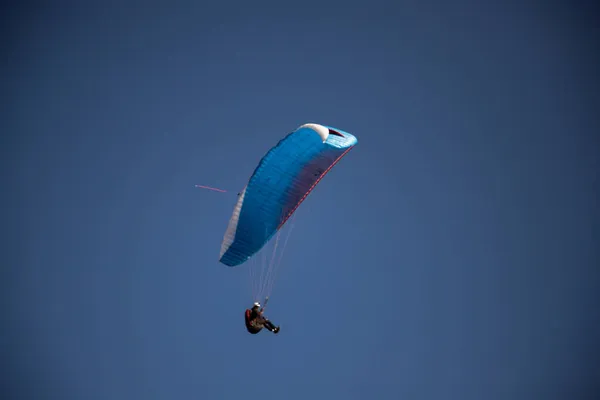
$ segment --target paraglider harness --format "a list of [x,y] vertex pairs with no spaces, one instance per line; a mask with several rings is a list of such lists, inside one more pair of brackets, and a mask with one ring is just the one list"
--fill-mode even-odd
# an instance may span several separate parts
[[256,334],[262,330],[262,326],[258,326],[254,324],[260,316],[255,316],[251,315],[253,314],[252,310],[246,308],[245,313],[245,323],[247,331],[252,334]]

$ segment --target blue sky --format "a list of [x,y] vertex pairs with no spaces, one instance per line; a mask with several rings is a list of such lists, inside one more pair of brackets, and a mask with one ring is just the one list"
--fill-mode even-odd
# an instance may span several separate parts
[[[271,395],[281,399],[483,399],[584,398],[598,391],[600,319],[598,309],[598,69],[596,11],[593,6],[502,2],[299,3],[277,7],[248,2],[115,5],[74,2],[5,8],[3,15],[2,118],[3,235],[2,390],[16,398],[59,399],[224,399]],[[300,207],[267,314],[282,327],[280,334],[248,335],[243,326],[243,312],[251,300],[246,270],[228,268],[217,262],[221,242],[236,196],[265,152],[287,133],[308,121],[339,127],[357,136],[360,144],[337,165]],[[194,189],[197,183],[229,189],[227,195]]]

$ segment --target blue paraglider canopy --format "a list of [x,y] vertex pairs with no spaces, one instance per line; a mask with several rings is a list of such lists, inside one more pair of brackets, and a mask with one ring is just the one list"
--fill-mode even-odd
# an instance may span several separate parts
[[[265,245],[283,226],[315,187],[337,162],[357,144],[356,136],[338,129],[318,124],[308,123],[300,127],[285,137],[262,158],[244,189],[240,192],[221,245],[220,262],[231,267],[241,265],[262,249]],[[272,261],[269,265],[269,271],[273,270]]]

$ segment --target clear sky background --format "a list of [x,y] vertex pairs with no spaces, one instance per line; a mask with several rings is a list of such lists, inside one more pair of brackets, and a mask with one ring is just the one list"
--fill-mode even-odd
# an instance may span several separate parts
[[[600,106],[597,8],[592,2],[462,1],[328,2],[107,2],[65,1],[2,6],[1,148],[2,159],[1,383],[5,399],[236,399],[249,397],[287,399],[407,399],[512,400],[593,398],[600,390],[599,336],[598,113]],[[251,300],[245,267],[233,269],[217,263],[222,238],[239,191],[264,153],[286,134],[305,122],[323,123],[354,133],[360,141],[300,207],[267,313],[282,331],[249,336],[243,325],[243,312]],[[226,194],[195,189],[194,183],[230,189]]]

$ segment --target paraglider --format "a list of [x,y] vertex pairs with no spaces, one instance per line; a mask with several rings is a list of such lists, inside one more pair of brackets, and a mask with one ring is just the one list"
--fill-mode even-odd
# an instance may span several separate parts
[[[219,261],[225,265],[232,267],[239,266],[249,260],[257,253],[277,234],[276,247],[279,239],[279,232],[305,199],[323,178],[357,143],[356,137],[346,131],[319,124],[309,123],[301,126],[280,140],[260,161],[246,185],[239,194],[222,242]],[[257,303],[263,295],[269,296],[273,279],[274,261],[263,266],[261,273],[260,292],[253,294]],[[246,312],[246,321],[259,321],[270,330],[276,329],[270,323],[257,319],[262,313],[253,313],[254,307]],[[257,311],[264,309],[259,306]]]
[[245,309],[245,322],[247,331],[252,334],[256,334],[261,331],[263,327],[276,334],[279,332],[280,328],[279,326],[275,326],[270,320],[263,315],[264,308],[262,308],[259,302],[254,302],[252,309]]

